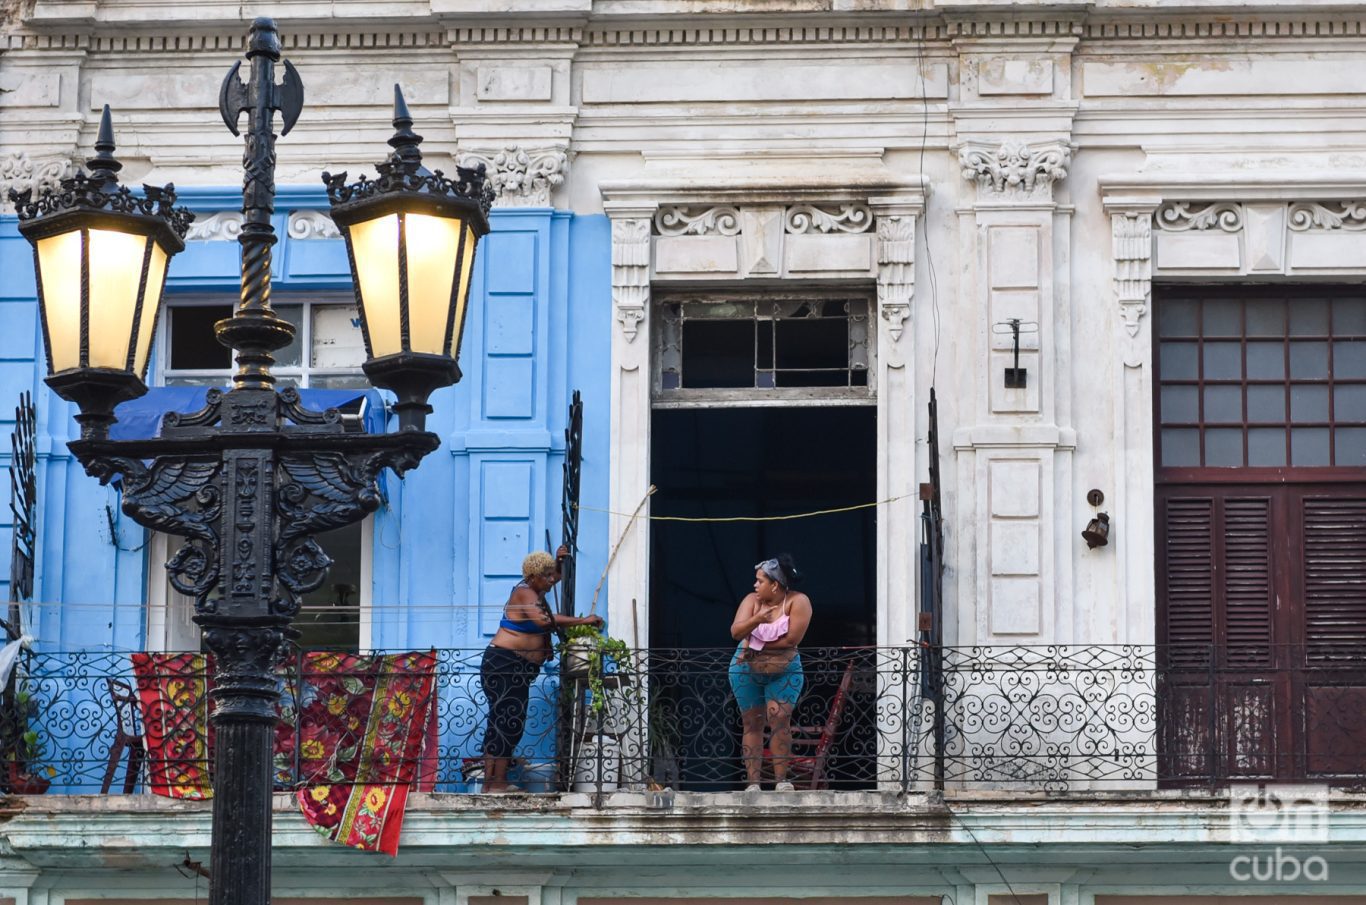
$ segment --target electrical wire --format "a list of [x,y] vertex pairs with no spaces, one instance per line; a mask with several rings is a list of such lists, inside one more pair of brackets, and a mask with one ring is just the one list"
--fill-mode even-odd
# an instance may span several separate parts
[[[765,522],[793,520],[848,512],[885,505],[915,496],[918,494],[903,494],[882,500],[839,507],[784,515],[768,516],[696,517],[655,515],[640,516],[641,518],[652,521],[699,523]],[[611,510],[585,506],[577,506],[582,511],[588,511],[628,517],[632,514]]]
[[[922,23],[917,29],[913,27],[915,35],[916,72],[922,111],[921,136],[918,157],[918,173],[921,186],[926,185],[925,159],[928,141],[929,113],[928,95],[924,72],[924,42],[926,25]],[[931,388],[936,385],[941,332],[941,321],[937,291],[937,280],[931,243],[931,230],[928,225],[928,209],[925,215],[924,239],[933,333],[933,347],[931,361]]]
[[979,840],[968,823],[956,812],[945,801],[943,805],[945,810],[967,833],[982,855],[999,876],[1016,905],[1022,905],[1019,896],[1015,891],[999,865],[991,857],[987,849]]

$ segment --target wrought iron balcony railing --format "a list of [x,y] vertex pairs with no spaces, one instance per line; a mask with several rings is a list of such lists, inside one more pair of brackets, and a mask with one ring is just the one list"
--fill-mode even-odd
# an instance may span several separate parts
[[[949,788],[1055,791],[1132,790],[1244,780],[1312,779],[1356,784],[1366,778],[1366,669],[1351,651],[1325,659],[1295,648],[1170,650],[1148,646],[803,649],[804,683],[791,718],[793,745],[787,771],[799,789],[904,791]],[[594,678],[546,664],[530,685],[524,724],[494,727],[516,741],[512,781],[529,792],[664,788],[703,791],[739,790],[746,784],[739,713],[727,674],[736,652],[729,649],[639,650]],[[203,797],[211,780],[211,671],[199,654],[32,653],[2,705],[0,747],[6,768],[0,780],[11,792],[39,791],[25,779],[46,780],[51,792],[150,791],[186,798]],[[276,736],[276,783],[280,789],[363,782],[413,783],[419,790],[480,792],[489,710],[485,689],[502,678],[483,663],[484,650],[444,650],[368,656],[295,652],[277,667],[284,694]],[[775,747],[765,735],[764,768],[770,782]]]

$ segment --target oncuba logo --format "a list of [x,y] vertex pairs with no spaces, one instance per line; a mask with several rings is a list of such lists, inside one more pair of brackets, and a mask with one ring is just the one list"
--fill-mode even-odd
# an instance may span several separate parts
[[1237,882],[1267,882],[1288,883],[1302,880],[1308,882],[1327,882],[1329,878],[1329,867],[1325,859],[1316,855],[1303,860],[1285,852],[1277,846],[1273,852],[1264,855],[1246,854],[1232,858],[1229,868],[1230,876]]

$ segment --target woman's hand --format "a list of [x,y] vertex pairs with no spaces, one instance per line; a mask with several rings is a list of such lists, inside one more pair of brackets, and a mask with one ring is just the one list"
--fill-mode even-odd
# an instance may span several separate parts
[[579,624],[584,625],[588,625],[599,629],[603,626],[604,622],[603,618],[598,615],[594,614],[580,619]]

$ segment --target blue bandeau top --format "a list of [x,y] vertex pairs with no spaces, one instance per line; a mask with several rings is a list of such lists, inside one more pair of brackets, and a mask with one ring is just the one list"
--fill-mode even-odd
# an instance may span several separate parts
[[[549,626],[533,620],[513,620],[504,615],[499,622],[499,627],[512,631],[527,634],[550,634],[553,630],[553,625]],[[529,587],[525,581],[521,581],[514,587],[514,591],[518,588]]]

